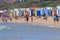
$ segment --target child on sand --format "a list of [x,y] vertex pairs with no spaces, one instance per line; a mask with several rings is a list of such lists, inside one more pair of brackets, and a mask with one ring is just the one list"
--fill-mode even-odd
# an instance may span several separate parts
[[5,14],[3,14],[5,13],[1,14],[1,18],[4,23],[5,18]]

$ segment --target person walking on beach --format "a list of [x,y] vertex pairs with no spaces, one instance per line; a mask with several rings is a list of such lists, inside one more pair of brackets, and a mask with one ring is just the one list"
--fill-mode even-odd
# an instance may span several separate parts
[[29,19],[29,15],[27,11],[25,11],[26,13],[25,18],[26,16],[26,20],[28,23]]
[[30,15],[26,14],[26,19],[27,23],[29,20],[29,16]]
[[44,18],[47,22],[49,12],[48,9],[45,8],[44,11]]
[[56,21],[58,23],[59,22],[59,18],[57,14],[54,14],[53,18],[54,22],[55,25]]
[[2,15],[1,13],[1,18],[3,22],[7,22],[7,16],[3,13]]

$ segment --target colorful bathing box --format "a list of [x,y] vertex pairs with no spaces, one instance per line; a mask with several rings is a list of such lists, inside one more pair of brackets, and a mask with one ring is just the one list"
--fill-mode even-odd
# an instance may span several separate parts
[[[57,8],[50,7],[40,8],[41,7],[36,7],[24,8],[18,8],[9,10],[5,10],[5,12],[8,16],[8,14],[13,17],[21,15],[19,16],[25,16],[27,12],[29,15],[30,16],[40,16],[46,14],[46,16],[53,16],[56,12],[56,14],[60,15],[60,6],[55,7]],[[0,9],[0,16],[2,12],[1,11]],[[2,11],[3,11],[3,10],[2,9]]]

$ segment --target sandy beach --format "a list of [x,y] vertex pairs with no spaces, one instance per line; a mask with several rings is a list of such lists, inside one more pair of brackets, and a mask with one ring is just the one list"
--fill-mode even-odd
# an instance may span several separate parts
[[[33,22],[31,22],[31,17],[29,17],[29,22],[28,23],[31,24],[43,24],[56,26],[60,26],[60,20],[58,24],[56,22],[54,25],[53,18],[52,17],[48,17],[48,20],[47,21],[42,19],[44,18],[42,17],[43,18],[33,17]],[[22,17],[18,18],[17,20],[14,18],[12,18],[12,21],[8,20],[8,23],[27,23],[26,21],[25,18],[20,18]],[[0,19],[0,23],[2,23],[1,17]]]

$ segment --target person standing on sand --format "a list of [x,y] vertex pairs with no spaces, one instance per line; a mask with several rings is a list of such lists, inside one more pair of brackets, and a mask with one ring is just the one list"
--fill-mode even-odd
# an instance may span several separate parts
[[55,23],[56,20],[58,24],[59,21],[59,18],[57,14],[54,14],[53,19],[55,25],[56,21]]
[[26,15],[26,21],[28,22],[29,21],[29,17],[27,13]]
[[47,8],[46,9],[45,7],[44,12],[45,17],[44,17],[47,22],[49,12]]
[[26,16],[26,20],[28,23],[29,19],[29,15],[27,11],[25,11],[26,13],[25,18]]

